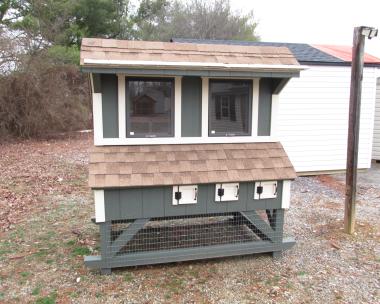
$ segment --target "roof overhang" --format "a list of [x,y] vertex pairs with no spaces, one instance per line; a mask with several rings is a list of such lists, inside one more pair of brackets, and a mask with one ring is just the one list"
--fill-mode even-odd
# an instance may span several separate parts
[[307,69],[307,66],[297,65],[281,65],[259,64],[235,64],[204,62],[179,62],[157,61],[143,61],[121,60],[113,60],[93,59],[87,58],[83,60],[82,71],[93,73],[123,73],[137,75],[158,75],[187,76],[222,77],[271,77],[275,78],[292,77],[299,77],[300,71]]

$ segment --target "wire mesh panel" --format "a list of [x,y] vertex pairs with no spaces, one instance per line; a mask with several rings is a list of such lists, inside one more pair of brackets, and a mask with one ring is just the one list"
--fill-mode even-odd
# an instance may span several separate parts
[[260,215],[255,212],[253,217],[249,214],[235,212],[233,213],[226,213],[191,216],[172,217],[145,219],[140,219],[133,221],[112,221],[108,246],[108,251],[114,256],[132,253],[162,250],[173,250],[183,248],[188,248],[227,244],[261,241],[275,241],[273,226],[274,217],[268,216],[262,211]]
[[118,220],[99,223],[101,238],[101,256],[91,256],[85,257],[86,265],[93,268],[100,268],[103,273],[110,273],[111,268],[183,261],[190,260],[271,252],[273,257],[280,257],[282,251],[291,248],[295,243],[293,238],[283,238],[284,209],[272,209],[270,210],[255,210],[236,212],[153,218],[143,218],[131,220]]

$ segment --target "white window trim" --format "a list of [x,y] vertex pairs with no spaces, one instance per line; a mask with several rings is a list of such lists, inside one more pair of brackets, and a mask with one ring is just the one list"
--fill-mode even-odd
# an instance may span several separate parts
[[102,101],[102,94],[100,93],[93,93],[92,100],[93,98],[93,115],[94,135],[94,144],[97,145],[103,145],[104,143],[105,138],[103,138],[103,132]]
[[122,139],[116,138],[106,138],[102,139],[100,143],[94,143],[98,146],[117,145],[149,145],[172,144],[187,144],[218,143],[241,143],[264,142],[276,142],[280,140],[276,137],[272,136],[233,136],[213,137],[209,136],[206,141],[204,137],[186,137],[178,138],[172,137],[168,138],[164,137],[148,138],[126,138]]
[[[263,142],[275,142],[279,140],[276,135],[278,104],[278,95],[272,95],[272,102],[271,136],[257,136],[258,124],[259,96],[259,78],[252,79],[253,84],[252,103],[251,136],[209,136],[208,129],[209,84],[209,77],[202,77],[202,112],[201,116],[202,120],[201,137],[181,137],[182,132],[181,127],[181,116],[182,76],[161,76],[163,77],[174,78],[175,88],[174,99],[174,137],[138,138],[134,138],[126,137],[126,87],[125,82],[126,78],[126,74],[118,74],[118,104],[119,134],[119,138],[103,138],[102,107],[102,93],[93,93],[94,146],[120,145],[143,145],[176,144],[224,143],[240,143]],[[158,77],[156,76],[146,76],[149,77]]]
[[181,108],[182,100],[181,101],[182,93],[182,77],[180,76],[176,76],[174,80],[174,109],[174,136],[177,140],[181,138],[181,118],[182,112]]
[[118,74],[118,121],[119,135],[119,139],[123,139],[126,138],[126,90],[125,75],[123,74]]
[[208,133],[209,123],[208,118],[209,112],[208,108],[209,104],[209,78],[207,77],[202,77],[202,94],[201,103],[202,101],[201,108],[202,108],[201,113],[201,132],[202,142],[207,142],[210,138]]
[[259,78],[255,78],[254,80],[253,78],[252,91],[253,89],[252,96],[252,101],[251,130],[252,137],[254,137],[258,135],[258,124],[259,104],[259,88],[260,80]]

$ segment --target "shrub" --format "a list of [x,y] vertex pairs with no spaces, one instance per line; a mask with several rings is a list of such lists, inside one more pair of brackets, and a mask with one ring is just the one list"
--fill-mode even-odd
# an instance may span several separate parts
[[70,131],[89,128],[91,124],[91,108],[89,84],[87,76],[81,73],[78,67],[73,65],[54,65],[43,57],[36,56],[30,58],[29,62],[23,64],[23,68],[8,75],[0,76],[0,136],[34,137],[38,137],[57,132]]

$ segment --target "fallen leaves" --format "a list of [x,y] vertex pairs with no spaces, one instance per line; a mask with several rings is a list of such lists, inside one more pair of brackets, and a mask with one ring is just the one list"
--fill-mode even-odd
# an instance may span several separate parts
[[15,224],[23,220],[31,211],[42,207],[46,196],[54,194],[68,194],[88,191],[87,182],[87,168],[88,148],[93,144],[88,134],[83,134],[77,138],[42,141],[31,140],[9,143],[0,145],[0,165],[1,169],[0,182],[0,231],[4,231],[11,230]]

